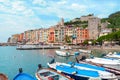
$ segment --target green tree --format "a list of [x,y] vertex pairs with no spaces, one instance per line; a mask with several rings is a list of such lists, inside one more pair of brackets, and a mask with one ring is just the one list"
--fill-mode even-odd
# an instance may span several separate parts
[[65,42],[67,43],[71,43],[71,37],[67,35],[65,35]]

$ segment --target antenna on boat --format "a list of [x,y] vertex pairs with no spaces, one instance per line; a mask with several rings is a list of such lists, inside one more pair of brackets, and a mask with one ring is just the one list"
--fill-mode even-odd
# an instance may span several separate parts
[[19,68],[19,73],[22,73],[23,72],[22,68]]

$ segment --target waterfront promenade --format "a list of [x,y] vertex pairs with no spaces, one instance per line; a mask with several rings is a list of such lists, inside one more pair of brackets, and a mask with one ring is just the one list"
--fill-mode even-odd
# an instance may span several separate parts
[[[16,49],[19,50],[27,50],[40,49],[60,49],[61,46],[65,46],[63,45],[18,45]],[[73,48],[71,49],[77,49],[84,48],[88,48],[85,46],[73,45],[69,47]]]
[[105,50],[118,50],[119,51],[120,50],[120,46],[118,45],[114,45],[116,46],[91,46],[90,49],[95,50],[93,49]]

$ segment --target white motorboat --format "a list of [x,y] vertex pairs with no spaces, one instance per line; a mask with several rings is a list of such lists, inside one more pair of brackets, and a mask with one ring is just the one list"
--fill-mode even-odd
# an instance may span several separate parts
[[101,79],[106,79],[109,80],[107,79],[113,80],[117,80],[117,76],[114,74],[107,71],[106,70],[105,68],[99,66],[91,65],[93,64],[83,63],[67,63],[71,65],[73,64],[75,68],[79,69],[83,69],[88,70],[97,71],[99,74]]
[[69,52],[56,50],[57,51],[55,51],[57,55],[65,57],[68,56],[70,56],[70,53]]
[[85,53],[91,53],[91,50],[89,50],[79,49],[80,52]]
[[101,80],[101,79],[98,72],[96,71],[82,69],[78,69],[73,67],[71,67],[71,65],[64,63],[57,62],[53,63],[48,63],[48,66],[53,69],[54,69],[59,72],[63,73],[68,76],[69,76],[75,80]]
[[114,52],[115,53],[110,52],[105,56],[108,57],[116,58],[120,59],[120,53]]
[[101,79],[110,80],[118,80],[116,75],[112,73],[106,71],[105,68],[93,65],[85,63],[74,63],[74,64],[70,62],[70,63],[67,64],[65,63],[56,62],[51,64],[48,63],[48,66],[54,69],[56,69],[56,66],[58,66],[62,65],[70,67],[73,66],[71,67],[79,70],[83,70],[96,71],[98,72]]
[[101,58],[95,57],[91,59],[86,59],[86,61],[95,63],[99,64],[108,65],[120,65],[120,60],[119,59],[111,58]]

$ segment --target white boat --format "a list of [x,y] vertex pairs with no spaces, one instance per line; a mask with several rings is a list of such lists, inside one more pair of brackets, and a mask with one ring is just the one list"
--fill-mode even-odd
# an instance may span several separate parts
[[35,75],[37,79],[38,80],[73,80],[73,79],[67,76],[66,76],[63,74],[59,72],[57,72],[57,71],[50,68],[42,68],[42,65],[40,63],[38,66],[38,69],[36,73],[35,74]]
[[70,53],[69,52],[56,50],[57,51],[55,51],[57,55],[65,57],[68,56],[70,56]]
[[65,75],[58,72],[49,68],[43,68],[38,71],[37,72],[35,75],[36,75],[37,80],[74,80],[72,78],[65,76]]
[[53,63],[48,63],[48,66],[53,69],[57,71],[65,74],[66,75],[71,77],[75,80],[101,80],[101,78],[99,76],[98,72],[96,71],[82,69],[78,69],[73,67],[71,67],[71,65],[64,63],[57,62]]
[[102,79],[109,80],[107,79],[112,80],[118,80],[117,77],[116,75],[115,77],[115,74],[105,71],[105,68],[97,66],[92,65],[90,64],[82,63],[78,64],[80,63],[74,63],[73,65],[70,63],[66,64],[66,63],[55,62],[57,63],[49,64],[48,62],[48,66],[52,67],[52,68],[56,69],[56,65],[63,65],[71,67],[71,66],[76,69],[80,70],[84,70],[97,71],[98,72],[101,79]]
[[71,46],[63,45],[64,46],[60,46],[60,49],[64,50],[68,50],[72,49]]
[[120,60],[119,59],[111,58],[99,58],[95,57],[91,59],[86,59],[86,61],[95,63],[99,64],[108,65],[120,65]]
[[79,49],[80,52],[85,53],[91,53],[91,50],[89,50]]
[[116,58],[120,59],[120,53],[114,52],[115,53],[110,52],[105,56],[108,57]]
[[[107,79],[113,80],[117,80],[117,76],[114,74],[107,71],[106,70],[105,68],[93,65],[85,63],[74,63],[74,67],[78,69],[83,69],[88,70],[97,71],[99,74],[101,79],[106,79],[109,80]],[[68,64],[73,65],[71,63]]]

